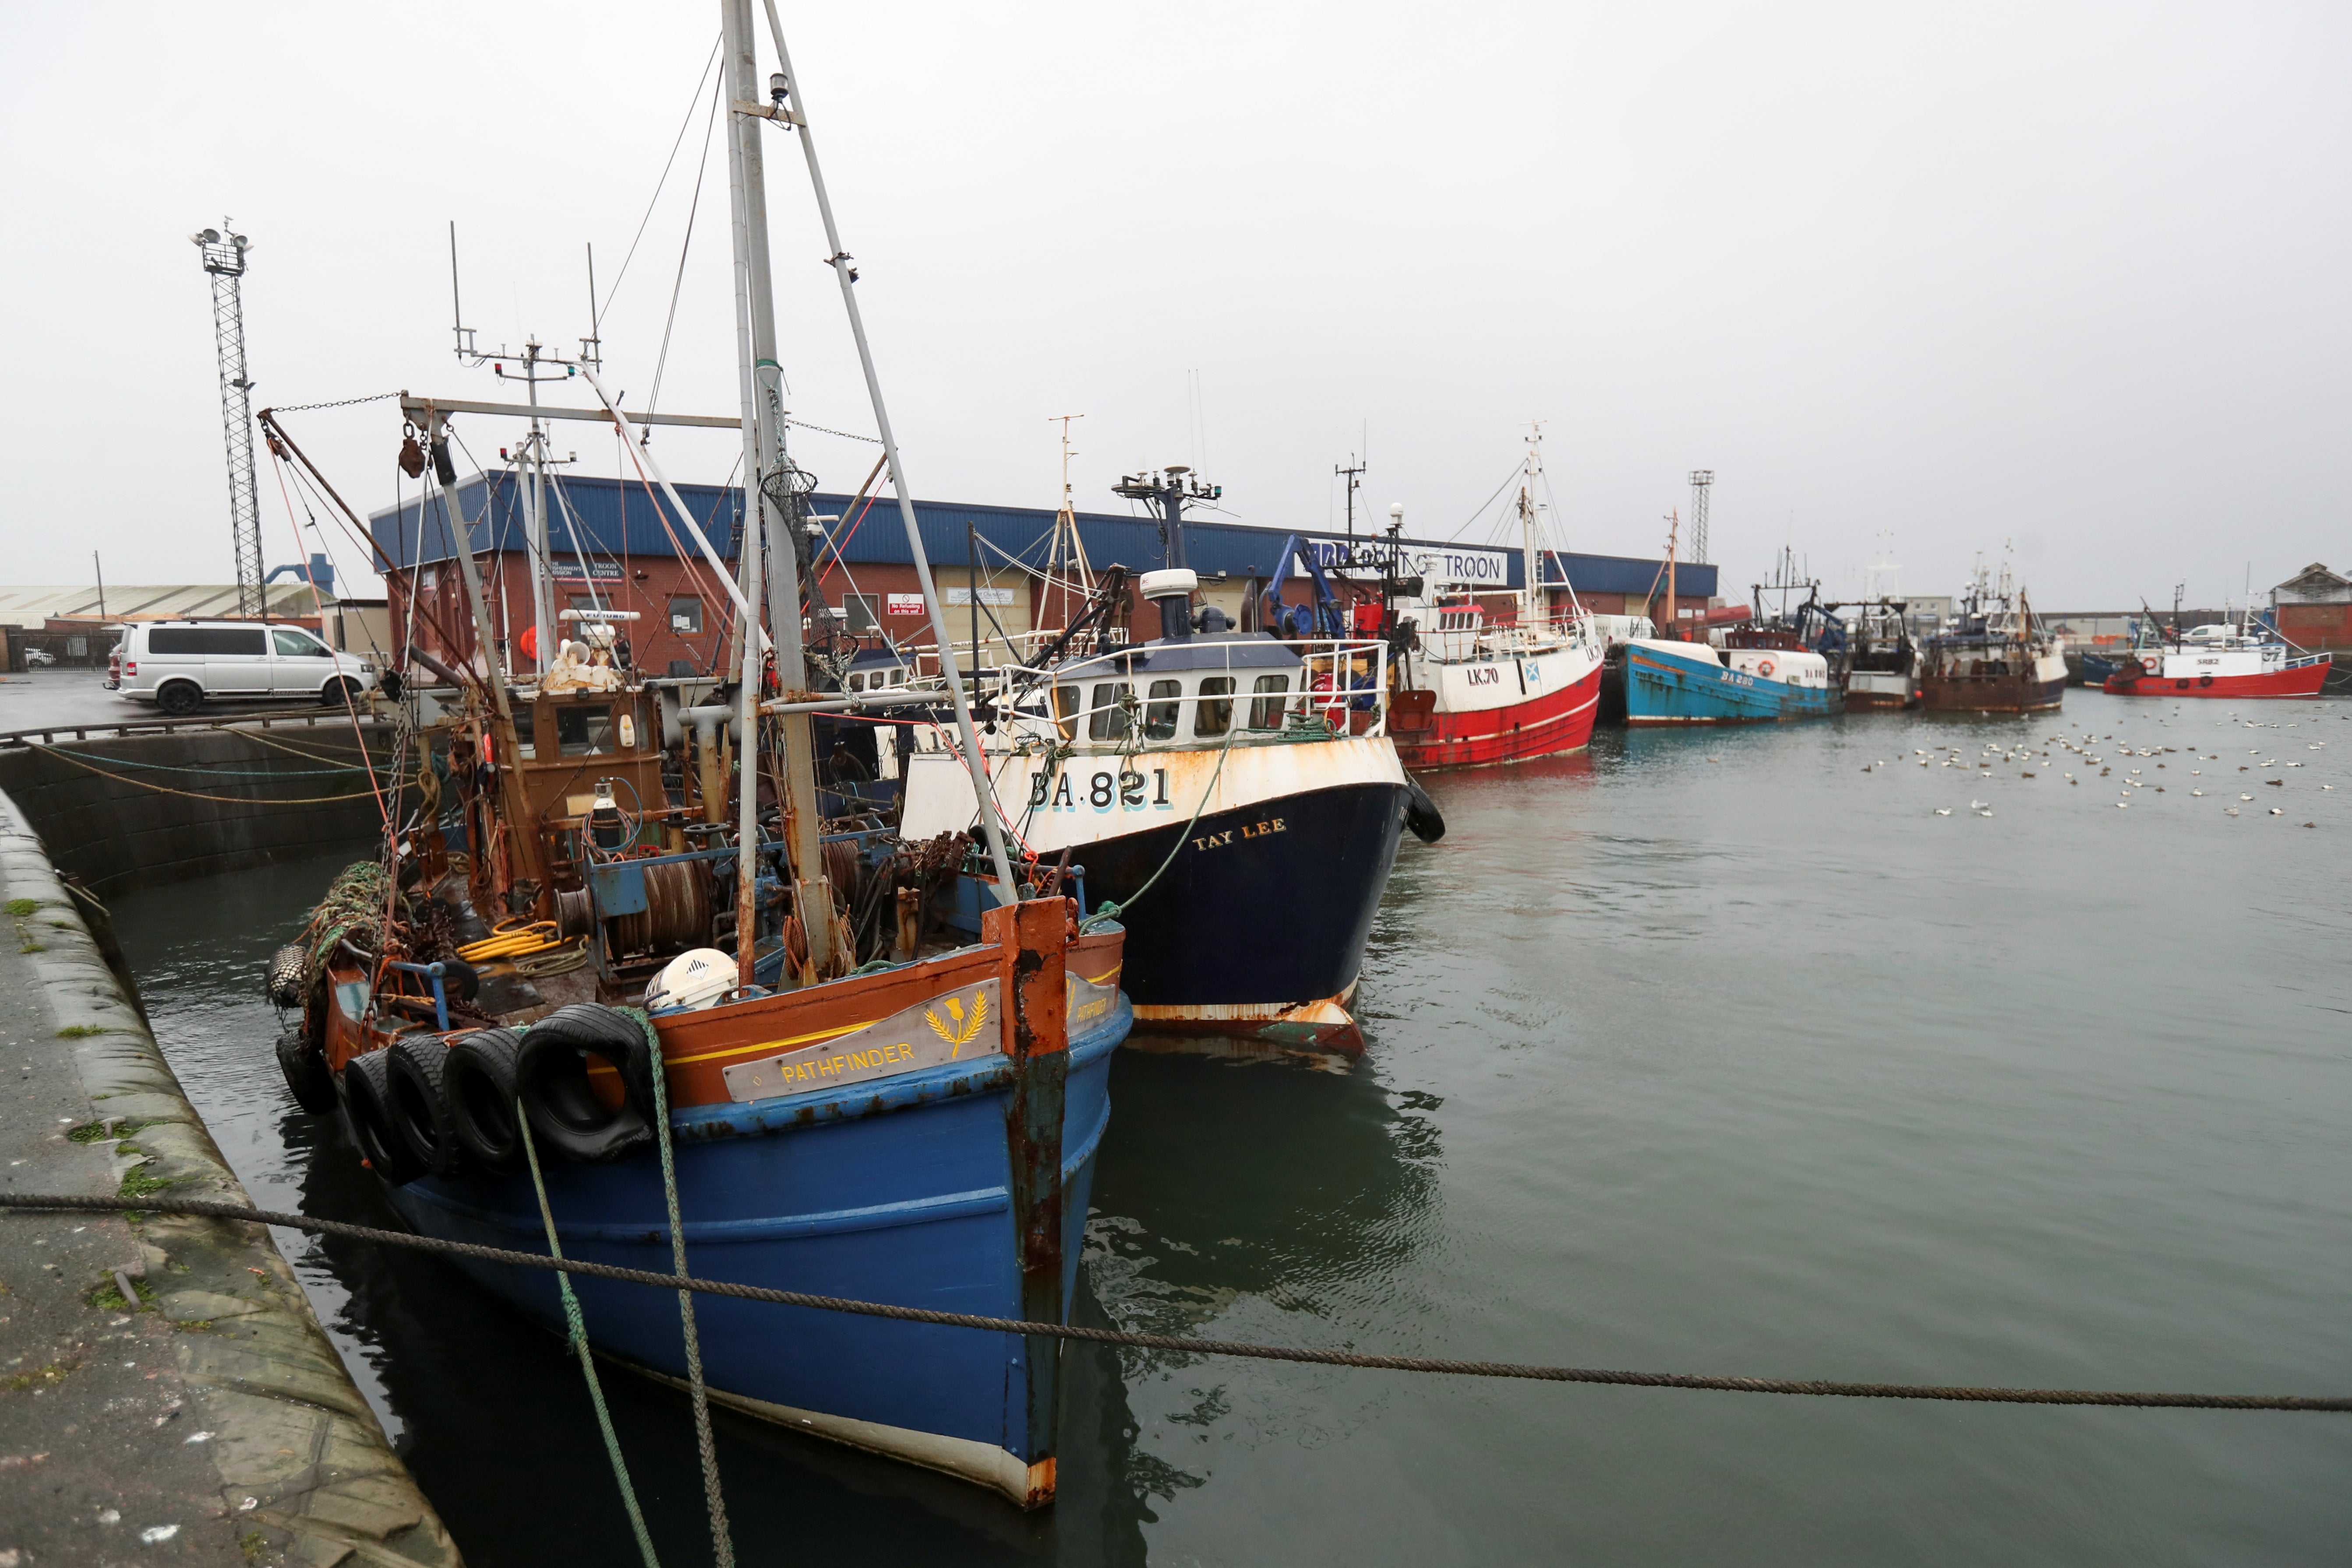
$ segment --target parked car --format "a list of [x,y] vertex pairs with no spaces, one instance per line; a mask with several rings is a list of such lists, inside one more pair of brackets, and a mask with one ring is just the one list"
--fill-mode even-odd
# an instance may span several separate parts
[[121,628],[120,639],[110,656],[108,687],[128,699],[156,703],[164,712],[177,716],[192,713],[207,700],[287,700],[331,706],[362,701],[380,682],[373,662],[329,649],[315,635],[299,627],[235,621],[178,620],[132,623]]
[[23,650],[25,663],[28,668],[52,668],[57,662],[55,655],[44,648],[27,646]]

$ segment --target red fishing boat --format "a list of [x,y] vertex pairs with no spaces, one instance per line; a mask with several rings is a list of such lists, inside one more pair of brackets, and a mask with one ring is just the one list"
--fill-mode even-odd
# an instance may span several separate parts
[[1540,471],[1540,430],[1529,437],[1517,502],[1522,535],[1523,579],[1517,622],[1489,626],[1474,597],[1466,593],[1437,597],[1424,613],[1435,616],[1435,626],[1418,629],[1412,647],[1396,663],[1389,726],[1402,763],[1414,771],[1513,763],[1581,750],[1589,744],[1600,704],[1603,648],[1570,593],[1571,612],[1556,619],[1544,609],[1536,486]]
[[2304,652],[2253,623],[2234,626],[2217,624],[2158,633],[2121,660],[2102,688],[2109,694],[2200,698],[2314,698],[2319,696],[2333,663],[2327,654]]

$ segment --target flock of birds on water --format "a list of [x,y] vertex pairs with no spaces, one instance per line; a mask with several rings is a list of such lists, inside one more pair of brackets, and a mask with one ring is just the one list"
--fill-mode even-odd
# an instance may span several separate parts
[[[1892,763],[1883,759],[1863,765],[1864,773],[1879,773],[1907,760],[1921,767],[1958,768],[1990,779],[1995,763],[2023,763],[2018,777],[2034,780],[2043,767],[2055,767],[2069,786],[2079,787],[2083,782],[2059,753],[2072,753],[2087,776],[2092,766],[2098,770],[2093,780],[2111,777],[2116,765],[2127,766],[2115,806],[2128,810],[2134,796],[2144,790],[2164,795],[2166,786],[2154,781],[2142,767],[2127,765],[2131,760],[2151,761],[2155,771],[2167,770],[2166,756],[2191,763],[2223,763],[2222,753],[2166,745],[2141,747],[2117,741],[2116,734],[2095,737],[2085,731],[2078,736],[2047,735],[2038,750],[2032,742],[1988,742],[1975,760],[1968,759],[1961,747],[1914,748],[1910,758]],[[2249,763],[2235,764],[2240,773],[2257,773],[2279,768],[2274,775],[2240,782],[2284,789],[2288,782],[2283,770],[2304,767],[2305,762],[2264,755],[2265,747],[2249,748]],[[2260,721],[2231,715],[2222,725],[2241,725],[2248,731],[2299,729],[2302,721]],[[2225,816],[2239,817],[2242,805],[2257,800],[2252,794],[2241,792],[2236,804],[2224,806]],[[1993,816],[1991,802],[1971,798],[1968,809],[1978,816]],[[2208,786],[2199,783],[2187,789],[2192,799],[2208,796]],[[2304,741],[2307,752],[2324,751],[2326,741]],[[2206,778],[2201,765],[2186,769],[2189,780]],[[1936,816],[1951,816],[1955,807],[1933,807]],[[2228,794],[2221,780],[2214,780],[2211,793]],[[2284,807],[2270,806],[2268,816],[2284,816]],[[2334,784],[2320,784],[2321,791],[2334,792]],[[2226,766],[2213,770],[2227,779]],[[2316,827],[2316,821],[2305,821],[2303,827]]]

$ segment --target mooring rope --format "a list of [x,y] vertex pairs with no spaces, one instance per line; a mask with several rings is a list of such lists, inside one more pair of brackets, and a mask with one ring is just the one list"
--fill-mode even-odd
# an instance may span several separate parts
[[184,789],[143,780],[100,767],[70,752],[56,747],[29,742],[25,744],[38,752],[62,760],[101,777],[164,795],[225,804],[282,805],[328,804],[371,797],[373,789],[312,797],[286,797],[254,795],[226,795]]
[[0,1209],[153,1213],[246,1221],[511,1266],[546,1269],[651,1287],[899,1321],[1174,1352],[1436,1374],[1741,1393],[2061,1405],[2352,1413],[2352,1396],[2249,1395],[1914,1384],[1681,1374],[1502,1362],[1393,1356],[1146,1333],[936,1310],[695,1279],[463,1243],[212,1200],[100,1197],[0,1193]]
[[[692,1291],[682,1287],[677,1291],[690,1398],[717,1568],[735,1568],[735,1558],[720,1481]],[[640,1026],[649,1049],[658,1148],[676,1276],[681,1280],[690,1279],[675,1165],[664,1066],[659,1039],[649,1014],[642,1008],[623,1008]]]
[[[584,1324],[584,1317],[567,1277],[558,1280],[570,1344],[583,1370],[592,1404],[645,1568],[660,1568],[604,1394]],[[513,1110],[554,1264],[560,1268],[566,1261],[561,1255],[560,1243],[524,1104],[518,1098]]]

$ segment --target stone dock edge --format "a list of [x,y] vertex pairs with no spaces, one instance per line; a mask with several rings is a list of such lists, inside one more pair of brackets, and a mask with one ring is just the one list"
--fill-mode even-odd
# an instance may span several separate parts
[[[458,1565],[461,1559],[445,1526],[393,1448],[265,1226],[149,1215],[133,1225],[152,1280],[168,1281],[156,1305],[173,1322],[234,1323],[238,1332],[174,1334],[178,1367],[215,1438],[205,1449],[218,1472],[223,1497],[256,1500],[248,1517],[285,1539],[288,1560],[316,1564]],[[0,792],[0,867],[13,897],[30,900],[45,949],[30,959],[56,1018],[58,1046],[70,1047],[80,1082],[100,1119],[135,1121],[145,1175],[169,1184],[173,1195],[250,1201],[184,1093],[123,984],[116,977],[39,837],[8,795]]]

